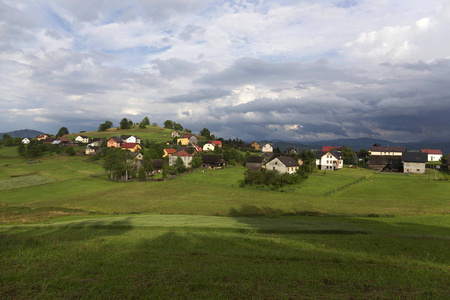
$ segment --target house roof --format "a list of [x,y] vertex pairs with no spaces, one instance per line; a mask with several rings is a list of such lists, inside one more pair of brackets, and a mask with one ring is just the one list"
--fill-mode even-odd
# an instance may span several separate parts
[[203,151],[202,147],[201,147],[197,145],[193,145],[194,147],[197,151],[198,152],[202,152]]
[[112,139],[118,143],[123,143],[124,142],[121,138],[115,137],[113,137],[108,140],[111,140]]
[[421,153],[433,154],[437,155],[441,155],[443,154],[441,150],[437,149],[421,149]]
[[292,167],[299,166],[298,162],[291,157],[289,156],[280,156],[275,158],[272,160],[276,159],[280,160],[286,167]]
[[151,164],[152,163],[154,168],[157,169],[162,169],[164,163],[163,159],[150,159]]
[[316,154],[316,159],[319,159],[325,155],[329,153],[335,157],[336,159],[340,159],[341,155],[333,151],[317,151]]
[[413,152],[406,152],[402,154],[402,161],[407,162],[416,162],[423,163],[428,162],[428,155],[427,153]]
[[136,143],[125,143],[120,147],[127,149],[132,149],[136,147],[137,146],[141,147],[140,146],[140,145]]
[[132,137],[132,135],[121,135],[120,138],[124,140],[129,139],[127,138]]
[[172,154],[176,152],[176,149],[170,148],[164,148],[164,149],[168,154]]
[[369,150],[370,151],[387,152],[406,152],[407,150],[407,148],[406,147],[392,146],[387,146],[385,147],[373,145]]
[[218,140],[213,140],[209,142],[216,145],[218,145],[220,147],[222,145],[222,141]]
[[205,155],[203,156],[202,157],[202,162],[205,163],[222,163],[227,161],[223,158],[223,157],[215,155]]
[[194,155],[190,154],[183,150],[181,150],[173,154],[173,156],[192,156]]
[[322,152],[326,152],[330,151],[334,149],[339,149],[342,147],[336,146],[323,146],[322,148]]
[[78,135],[80,136],[76,136],[79,137],[83,138],[84,139],[89,137],[82,135]]
[[263,163],[264,159],[264,157],[262,156],[250,156],[246,159],[246,163]]
[[59,137],[58,140],[60,140],[62,142],[70,142],[70,140],[68,138],[64,137]]

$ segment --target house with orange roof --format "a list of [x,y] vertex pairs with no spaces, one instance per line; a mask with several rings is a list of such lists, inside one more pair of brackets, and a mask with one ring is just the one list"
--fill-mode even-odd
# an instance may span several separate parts
[[123,143],[121,147],[121,149],[126,150],[128,150],[133,153],[136,152],[140,151],[143,148],[137,143]]
[[175,153],[176,153],[176,149],[170,148],[164,148],[164,152],[163,157],[170,156]]
[[169,157],[169,165],[172,166],[175,164],[176,160],[180,157],[182,160],[185,167],[188,168],[190,167],[190,163],[192,162],[193,156],[194,155],[190,154],[183,150],[179,151],[178,151],[170,156]]

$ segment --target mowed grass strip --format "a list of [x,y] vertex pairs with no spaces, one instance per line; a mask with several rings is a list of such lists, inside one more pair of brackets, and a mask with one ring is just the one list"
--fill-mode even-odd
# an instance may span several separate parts
[[27,176],[20,176],[7,179],[0,179],[0,191],[10,189],[15,189],[27,187],[44,184],[50,183],[55,181],[54,179],[48,178],[38,175],[31,175]]
[[[416,237],[389,234],[389,223],[384,224],[384,228],[361,219],[359,225],[353,225],[350,220],[336,222],[309,217],[280,219],[236,218],[184,216],[124,216],[108,218],[97,218],[54,223],[49,226],[36,225],[0,227],[2,256],[0,256],[0,294],[6,298],[108,298],[112,299],[137,298],[146,295],[156,298],[214,299],[219,298],[269,298],[273,299],[296,298],[427,298],[442,299],[446,297],[449,279],[448,240],[442,238]],[[377,228],[376,232],[368,234],[319,234],[312,230],[319,227],[331,229],[341,226],[358,229]],[[303,232],[305,228],[313,229],[308,233]],[[261,226],[272,231],[261,230]]]

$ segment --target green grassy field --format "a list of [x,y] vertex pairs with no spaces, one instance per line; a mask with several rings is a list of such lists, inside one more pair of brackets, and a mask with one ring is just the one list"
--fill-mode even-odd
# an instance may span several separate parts
[[173,130],[160,127],[152,126],[148,126],[144,129],[140,129],[138,125],[133,125],[131,129],[124,130],[116,127],[107,130],[102,132],[95,131],[80,133],[74,133],[64,136],[70,139],[74,139],[79,135],[84,135],[90,138],[110,138],[114,136],[118,137],[122,135],[134,135],[140,137],[142,141],[149,140],[159,142],[165,142],[173,140],[171,134]]
[[443,299],[447,297],[450,280],[450,218],[450,184],[440,172],[437,180],[430,180],[428,175],[397,175],[373,172],[365,169],[343,169],[336,172],[317,172],[301,183],[284,192],[237,187],[246,169],[237,166],[221,170],[197,171],[170,181],[114,183],[90,175],[104,172],[100,165],[83,161],[83,157],[53,156],[39,158],[40,163],[30,164],[18,157],[15,148],[2,147],[0,151],[0,276],[0,299],[52,298],[203,298],[266,298],[363,299],[372,298]]

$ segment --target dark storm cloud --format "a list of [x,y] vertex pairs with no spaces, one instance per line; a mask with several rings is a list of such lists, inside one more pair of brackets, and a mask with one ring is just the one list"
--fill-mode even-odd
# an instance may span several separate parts
[[320,60],[314,63],[310,63],[304,64],[300,62],[270,62],[253,58],[243,58],[236,61],[233,65],[221,72],[216,74],[210,74],[198,80],[199,83],[217,86],[227,86],[251,84],[263,84],[268,86],[285,85],[290,82],[298,82],[305,81],[311,83],[325,81],[353,81],[357,79],[358,74],[358,70],[347,70],[343,68],[340,69],[332,66],[325,60]]

